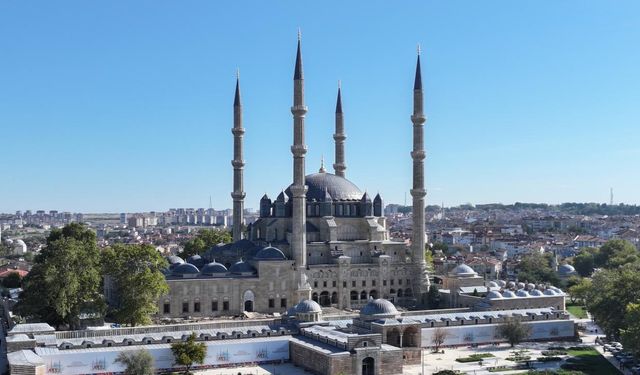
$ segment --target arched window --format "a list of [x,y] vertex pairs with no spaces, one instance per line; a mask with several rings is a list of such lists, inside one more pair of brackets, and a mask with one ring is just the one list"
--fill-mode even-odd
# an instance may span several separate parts
[[397,294],[398,297],[403,297],[403,291],[402,289],[398,289]]
[[367,293],[366,291],[362,291],[360,295],[360,299],[362,300],[366,300],[367,298]]
[[350,294],[350,298],[352,301],[357,300],[358,300],[358,292],[356,291],[351,291]]

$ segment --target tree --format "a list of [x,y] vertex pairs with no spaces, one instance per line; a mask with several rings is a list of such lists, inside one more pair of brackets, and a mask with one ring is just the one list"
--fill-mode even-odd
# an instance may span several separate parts
[[550,267],[550,256],[537,253],[533,253],[522,257],[522,258],[518,266],[518,279],[522,281],[527,281],[533,283],[550,283],[556,285],[558,285],[560,281],[554,270]]
[[604,269],[594,273],[592,280],[592,285],[587,294],[586,299],[586,306],[591,314],[608,336],[612,336],[618,338],[620,334],[620,330],[626,327],[625,319],[627,314],[627,306],[631,303],[638,303],[640,300],[640,290],[637,285],[640,285],[640,262],[636,262],[613,269]]
[[573,258],[573,265],[576,271],[580,276],[584,277],[588,277],[592,274],[595,267],[595,256],[598,252],[598,249],[592,248],[586,248],[581,250],[579,254]]
[[504,323],[500,324],[497,328],[499,336],[507,340],[511,347],[513,347],[517,344],[521,342],[529,336],[531,332],[531,327],[522,323],[520,320],[513,318],[507,318]]
[[195,236],[183,244],[183,250],[180,255],[186,258],[197,254],[201,254],[208,249],[213,246],[220,243],[228,243],[232,241],[231,233],[227,230],[215,229],[201,229]]
[[149,316],[157,312],[157,300],[169,291],[165,278],[162,272],[167,266],[167,262],[152,245],[133,245],[117,244],[103,251],[103,271],[106,277],[105,282],[113,282],[117,302],[115,310],[115,317],[118,322],[128,324],[132,326],[143,324],[148,324],[152,321]]
[[151,354],[145,349],[141,349],[133,352],[120,352],[115,360],[117,362],[125,366],[124,375],[151,375],[155,374],[154,364],[154,360]]
[[207,348],[205,344],[196,342],[196,335],[194,331],[187,339],[186,341],[176,342],[171,345],[171,350],[174,356],[176,364],[186,367],[185,375],[190,374],[190,370],[194,363],[202,364],[206,356]]
[[627,305],[626,309],[625,324],[625,328],[621,330],[621,339],[624,345],[625,350],[634,354],[635,357],[640,356],[640,302],[638,303],[631,303]]
[[79,318],[81,313],[93,313],[102,314],[104,310],[104,302],[100,292],[100,256],[94,232],[78,223],[72,223],[61,229],[54,229],[48,237],[46,246],[35,259],[35,263],[31,271],[23,280],[23,291],[20,302],[16,305],[16,312],[27,318],[46,322],[56,326],[66,324],[72,329],[79,328]]
[[433,350],[434,352],[438,352],[441,346],[446,340],[449,334],[446,330],[440,327],[439,327],[434,330],[431,340],[431,341],[433,345]]
[[438,290],[436,286],[432,284],[429,288],[427,294],[427,302],[428,306],[430,309],[434,309],[438,308],[440,301],[440,295]]
[[569,294],[572,302],[581,301],[583,302],[586,301],[588,294],[592,287],[592,283],[590,279],[586,278],[582,278],[580,282],[572,286],[568,290]]
[[18,272],[10,272],[2,281],[2,285],[7,288],[17,288],[21,287],[22,282],[22,278]]
[[631,243],[625,240],[617,239],[608,241],[601,247],[595,260],[596,267],[614,268],[619,266],[637,261],[640,255],[637,248]]

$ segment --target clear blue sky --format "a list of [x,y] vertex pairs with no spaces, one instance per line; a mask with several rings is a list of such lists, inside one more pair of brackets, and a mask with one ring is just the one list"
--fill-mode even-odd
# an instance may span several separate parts
[[307,173],[316,172],[323,153],[329,165],[333,162],[333,118],[337,81],[342,80],[347,136],[347,177],[370,193],[380,192],[387,203],[402,203],[411,183],[411,99],[416,43],[422,43],[427,122],[425,133],[427,153],[426,170],[429,204],[591,201],[606,202],[613,186],[616,202],[639,203],[640,173],[640,1],[415,1],[411,2],[281,1],[34,1],[0,0],[0,213],[29,208],[97,212],[163,210],[173,207],[207,207],[210,194],[215,208],[231,207],[232,105],[236,66],[240,68],[244,110],[247,207],[257,208],[260,196],[266,192],[273,197],[291,182],[292,79],[297,27],[302,29],[307,106]]

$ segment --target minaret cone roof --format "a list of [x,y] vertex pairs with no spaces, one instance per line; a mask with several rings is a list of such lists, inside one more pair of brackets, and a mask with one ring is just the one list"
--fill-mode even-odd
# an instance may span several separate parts
[[341,88],[339,86],[338,90],[336,106],[336,113],[343,113],[342,108],[341,92]]
[[235,95],[234,102],[234,107],[238,107],[241,106],[240,90],[239,83],[239,78],[238,76],[236,83]]
[[414,86],[414,90],[422,90],[421,68],[420,63],[420,55],[417,56],[417,61],[415,77]]
[[301,41],[302,40],[298,39],[297,50],[296,60],[295,65],[294,80],[299,80],[303,79],[302,56],[301,58]]

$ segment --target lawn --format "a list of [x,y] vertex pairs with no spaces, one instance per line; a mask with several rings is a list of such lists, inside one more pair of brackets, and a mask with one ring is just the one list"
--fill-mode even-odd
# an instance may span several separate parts
[[577,318],[582,319],[587,318],[587,313],[585,307],[581,305],[572,305],[568,304],[566,307],[567,311]]
[[585,350],[568,350],[568,355],[574,358],[567,363],[576,364],[578,368],[574,370],[578,370],[587,375],[620,375],[617,369],[593,348],[588,348]]

